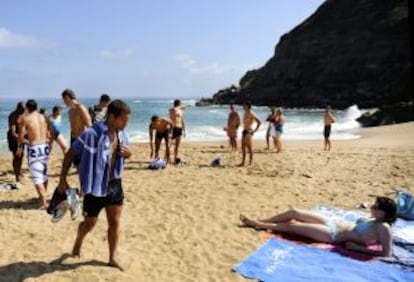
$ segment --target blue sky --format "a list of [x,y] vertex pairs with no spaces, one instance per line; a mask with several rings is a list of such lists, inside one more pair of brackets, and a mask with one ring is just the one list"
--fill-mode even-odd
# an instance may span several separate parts
[[261,67],[272,55],[279,38],[311,15],[323,1],[319,0],[209,0],[205,1],[175,0],[122,0],[118,1],[92,0],[44,0],[40,1],[2,0],[0,11],[0,97],[56,97],[67,87],[73,88],[79,97],[98,97],[105,92],[115,97],[209,97],[218,90],[237,83],[247,70]]

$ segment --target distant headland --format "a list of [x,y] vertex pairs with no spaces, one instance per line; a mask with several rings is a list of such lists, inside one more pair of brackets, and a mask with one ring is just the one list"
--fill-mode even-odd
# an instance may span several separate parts
[[[273,56],[265,65],[258,69],[248,71],[239,81],[239,86],[233,85],[220,90],[210,98],[204,98],[197,102],[198,106],[214,104],[240,104],[247,99],[256,105],[292,107],[322,107],[328,103],[334,108],[343,109],[355,104],[362,108],[377,108],[382,110],[386,108],[389,121],[367,121],[366,125],[376,125],[386,123],[414,120],[413,107],[412,67],[410,43],[409,12],[409,4],[407,0],[327,0],[308,18],[292,30],[281,37]],[[394,119],[394,112],[399,113]]]

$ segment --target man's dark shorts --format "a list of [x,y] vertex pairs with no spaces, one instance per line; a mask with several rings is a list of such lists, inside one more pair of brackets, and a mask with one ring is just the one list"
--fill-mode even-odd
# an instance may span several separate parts
[[176,127],[174,127],[173,130],[172,135],[172,139],[174,139],[178,137],[182,136],[182,128]]
[[325,125],[324,130],[324,135],[325,139],[329,138],[330,136],[331,130],[331,126],[329,125]]
[[108,189],[107,196],[103,197],[96,197],[90,194],[86,194],[84,198],[83,205],[83,215],[86,217],[97,217],[102,209],[108,206],[113,205],[119,205],[119,206],[123,205],[124,197],[122,186],[121,179],[111,179],[108,185]]
[[16,140],[10,130],[9,132],[8,130],[7,134],[7,138],[9,150],[14,153],[18,150],[18,144],[17,140]]
[[157,140],[158,139],[167,139],[168,137],[168,130],[164,130],[166,131],[160,132],[157,131],[155,136]]
[[[79,167],[78,166],[80,163],[80,157],[79,155],[75,155],[74,159],[73,160],[73,164],[75,167]],[[78,138],[71,137],[71,146],[77,139]]]

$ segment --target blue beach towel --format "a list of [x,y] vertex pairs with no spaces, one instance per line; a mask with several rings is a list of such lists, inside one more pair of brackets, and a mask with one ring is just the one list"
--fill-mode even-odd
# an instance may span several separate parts
[[351,281],[355,282],[364,281],[414,281],[414,272],[399,269],[388,265],[379,261],[371,262],[363,262],[344,257],[339,254],[309,246],[303,246],[275,238],[272,238],[256,251],[242,262],[234,266],[233,270],[248,278],[255,279],[262,281],[293,281],[297,282],[304,281]]

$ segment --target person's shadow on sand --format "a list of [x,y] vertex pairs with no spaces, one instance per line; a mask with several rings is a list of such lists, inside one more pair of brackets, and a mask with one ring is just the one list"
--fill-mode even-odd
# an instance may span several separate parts
[[48,273],[59,271],[66,271],[75,269],[85,265],[92,266],[107,266],[107,263],[96,260],[84,261],[84,262],[65,264],[61,263],[72,255],[65,253],[60,257],[48,263],[43,261],[21,262],[12,263],[4,266],[0,266],[0,282],[4,281],[11,282],[18,281],[22,281],[28,278],[36,278]]
[[[34,209],[35,210],[39,208],[39,201],[37,198],[33,198],[25,201],[0,201],[0,210],[7,209],[17,209],[30,210]],[[0,278],[1,280],[1,276]]]

